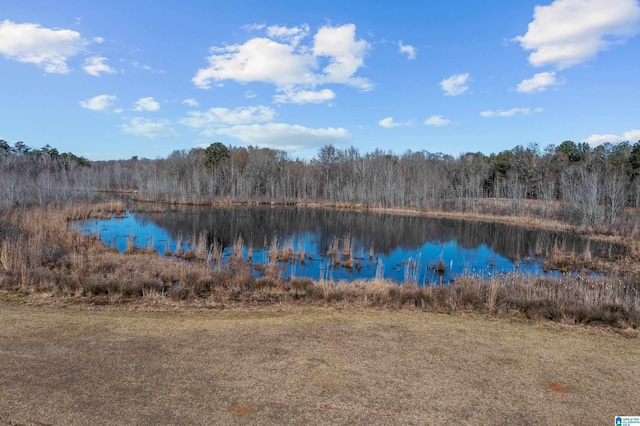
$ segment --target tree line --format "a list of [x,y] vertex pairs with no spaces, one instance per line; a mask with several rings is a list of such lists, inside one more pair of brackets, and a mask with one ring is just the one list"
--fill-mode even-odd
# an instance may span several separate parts
[[20,141],[11,146],[5,141],[0,141],[0,172],[2,205],[39,204],[62,201],[75,197],[90,197],[94,190],[124,191],[135,190],[138,197],[150,200],[185,202],[238,201],[253,200],[283,202],[323,202],[381,207],[432,209],[465,212],[539,216],[567,221],[576,224],[611,227],[628,218],[624,211],[625,207],[640,208],[640,142],[605,143],[596,147],[570,141],[541,148],[536,143],[488,155],[479,152],[469,152],[458,156],[422,151],[408,151],[398,154],[378,149],[364,154],[354,147],[341,149],[332,145],[322,146],[311,160],[292,159],[285,151],[268,148],[227,146],[217,141],[208,147],[174,151],[165,158],[149,159],[134,157],[128,160],[90,161],[70,153],[61,153],[48,145],[38,150],[32,150]]
[[55,148],[46,145],[40,149],[33,149],[20,140],[12,146],[6,141],[0,139],[0,207],[28,205],[43,205],[53,202],[63,202],[72,198],[76,192],[82,188],[86,188],[85,181],[88,176],[86,172],[90,169],[91,163],[88,159],[69,152],[61,153]]

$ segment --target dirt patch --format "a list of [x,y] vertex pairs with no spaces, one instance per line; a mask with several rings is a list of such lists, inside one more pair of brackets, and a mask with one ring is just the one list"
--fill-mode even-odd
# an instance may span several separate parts
[[251,415],[251,414],[255,413],[255,410],[249,407],[243,406],[233,405],[229,407],[229,411],[241,416]]
[[549,385],[549,389],[555,392],[560,393],[567,393],[567,391],[566,387],[559,383],[555,382],[550,382]]

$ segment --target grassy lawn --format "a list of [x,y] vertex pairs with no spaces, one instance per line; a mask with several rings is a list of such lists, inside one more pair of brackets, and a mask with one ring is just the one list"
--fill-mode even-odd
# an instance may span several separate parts
[[614,415],[640,415],[640,341],[635,330],[622,331],[460,314],[449,315],[406,310],[340,307],[325,308],[295,306],[217,310],[167,308],[162,310],[40,306],[4,301],[0,305],[0,424],[21,425],[46,424],[365,424],[571,424],[600,425],[613,424]]

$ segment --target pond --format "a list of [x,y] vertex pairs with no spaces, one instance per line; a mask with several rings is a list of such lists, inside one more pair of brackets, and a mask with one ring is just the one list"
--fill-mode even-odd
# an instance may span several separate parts
[[380,278],[423,285],[452,282],[457,275],[468,274],[484,277],[515,272],[527,274],[557,276],[559,272],[544,264],[554,249],[578,254],[588,252],[589,256],[610,255],[619,249],[607,243],[588,242],[577,235],[527,229],[493,223],[326,209],[279,207],[184,208],[163,213],[128,213],[123,219],[91,220],[76,224],[77,229],[87,234],[98,235],[104,243],[124,252],[129,243],[139,248],[153,248],[163,255],[212,259],[218,256],[219,266],[231,257],[234,249],[254,265],[254,274],[258,277],[270,261],[279,266],[283,278],[304,277],[315,279],[346,280]]

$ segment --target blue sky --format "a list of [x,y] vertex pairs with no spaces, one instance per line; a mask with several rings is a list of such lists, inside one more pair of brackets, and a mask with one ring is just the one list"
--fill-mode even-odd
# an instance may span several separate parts
[[312,158],[323,145],[332,144],[339,148],[356,147],[363,153],[379,149],[401,154],[407,150],[441,152],[452,155],[480,151],[488,154],[535,142],[542,147],[568,140],[593,144],[640,140],[640,3],[636,0],[570,0],[414,1],[206,1],[127,0],[89,1],[0,0],[0,140],[22,141],[36,149],[47,144],[93,160],[166,156],[175,150],[204,146],[216,141],[235,146],[252,145],[286,150],[292,158]]

